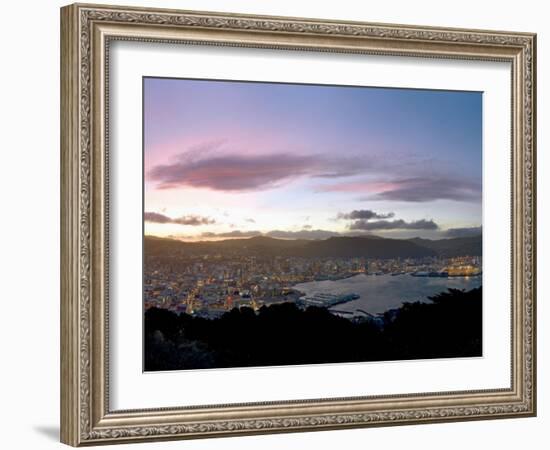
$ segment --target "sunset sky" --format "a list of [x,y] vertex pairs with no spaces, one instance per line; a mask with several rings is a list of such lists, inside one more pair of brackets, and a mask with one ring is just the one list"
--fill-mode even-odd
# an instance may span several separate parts
[[358,235],[369,233],[387,237],[415,237],[440,238],[466,235],[480,231],[482,216],[482,94],[478,92],[461,92],[379,88],[144,78],[144,206],[145,234],[176,237],[188,240],[202,240],[263,234],[274,237],[317,239],[337,235]]

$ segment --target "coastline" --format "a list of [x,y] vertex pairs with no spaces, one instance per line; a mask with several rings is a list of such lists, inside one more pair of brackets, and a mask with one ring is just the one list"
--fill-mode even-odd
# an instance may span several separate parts
[[301,283],[292,286],[293,290],[302,293],[301,297],[319,294],[332,294],[336,295],[357,294],[359,298],[334,306],[337,310],[347,316],[359,310],[360,312],[375,315],[400,307],[405,303],[419,302],[427,302],[429,297],[448,291],[449,289],[468,290],[482,286],[482,275],[463,277],[413,277],[409,274],[397,275],[387,274],[371,276],[364,274],[352,274],[354,275],[334,280],[324,280]]

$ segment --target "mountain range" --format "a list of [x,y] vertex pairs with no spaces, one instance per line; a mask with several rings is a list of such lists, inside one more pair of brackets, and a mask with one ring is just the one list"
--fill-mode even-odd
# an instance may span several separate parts
[[220,254],[227,256],[284,256],[307,257],[362,257],[386,259],[386,258],[439,256],[444,257],[467,256],[482,256],[482,235],[477,236],[434,240],[420,238],[404,239],[393,239],[374,236],[350,237],[332,237],[322,240],[287,240],[262,236],[214,241],[187,242],[174,239],[149,236],[145,236],[144,241],[145,256],[209,255]]

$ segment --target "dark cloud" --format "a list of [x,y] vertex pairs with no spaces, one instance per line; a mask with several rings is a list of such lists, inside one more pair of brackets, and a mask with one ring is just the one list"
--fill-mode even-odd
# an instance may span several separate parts
[[144,221],[148,222],[164,224],[169,223],[184,225],[194,226],[214,224],[215,220],[210,218],[194,215],[188,215],[177,218],[171,218],[163,214],[158,213],[154,212],[144,212]]
[[453,228],[448,229],[443,232],[443,236],[449,238],[464,237],[477,236],[482,234],[482,227],[481,226],[477,227]]
[[300,155],[288,153],[282,153],[265,155],[243,154],[200,154],[188,152],[180,155],[170,164],[157,165],[148,172],[148,178],[158,183],[157,187],[161,189],[167,189],[185,186],[225,191],[245,191],[263,189],[267,189],[294,178],[305,175],[316,177],[335,178],[358,174],[361,170],[357,161],[350,159],[328,159],[319,155]]
[[213,224],[215,223],[215,220],[207,217],[203,217],[194,215],[189,215],[187,216],[183,216],[179,218],[173,220],[173,224],[174,223],[182,225],[189,225],[193,226]]
[[352,230],[363,230],[367,231],[380,230],[435,230],[439,229],[438,225],[432,220],[426,220],[422,219],[417,221],[407,222],[401,219],[389,221],[387,220],[369,221],[363,219],[357,220],[351,224],[349,228]]
[[312,225],[307,224],[303,226],[303,229],[306,230],[311,230],[313,228]]
[[389,189],[364,198],[366,200],[379,200],[413,202],[425,202],[437,200],[451,200],[460,201],[481,200],[481,182],[477,182],[465,179],[453,177],[446,178],[426,177],[415,177],[393,181],[388,183]]
[[385,213],[377,213],[371,210],[354,210],[349,213],[340,213],[337,215],[337,219],[342,219],[351,220],[362,219],[366,220],[375,219],[386,219],[394,217],[395,214],[393,212]]
[[248,218],[244,220],[247,222],[252,223],[256,223],[256,221],[252,218]]

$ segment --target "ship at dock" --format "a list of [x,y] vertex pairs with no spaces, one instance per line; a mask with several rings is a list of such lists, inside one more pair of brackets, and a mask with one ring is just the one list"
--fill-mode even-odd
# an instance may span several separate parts
[[310,306],[325,307],[327,308],[335,305],[340,304],[359,299],[361,295],[354,293],[335,294],[331,293],[317,293],[312,295],[301,297],[297,302],[298,305],[306,307]]

